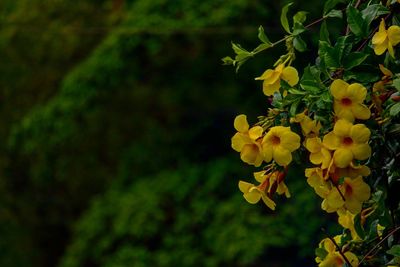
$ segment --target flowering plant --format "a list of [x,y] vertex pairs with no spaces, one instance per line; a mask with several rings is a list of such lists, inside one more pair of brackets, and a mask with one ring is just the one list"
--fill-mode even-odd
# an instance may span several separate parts
[[[246,115],[238,115],[233,122],[237,132],[232,138],[232,148],[237,151],[244,162],[260,169],[253,174],[257,184],[240,181],[239,188],[247,202],[254,204],[262,200],[272,210],[276,209],[275,194],[290,196],[290,191],[286,184],[287,174],[294,162],[304,167],[304,176],[308,184],[322,200],[320,207],[328,213],[336,213],[338,222],[344,229],[339,235],[323,239],[316,250],[316,263],[321,266],[400,266],[400,195],[398,191],[400,180],[400,64],[396,48],[400,41],[400,1],[326,0],[322,18],[306,25],[306,11],[296,12],[290,24],[287,16],[291,3],[282,8],[281,23],[286,33],[285,37],[275,42],[269,40],[261,25],[257,36],[261,42],[254,50],[249,51],[237,44],[232,44],[236,56],[223,58],[224,64],[236,66],[236,71],[248,60],[263,51],[268,50],[282,43],[286,44],[286,53],[278,58],[273,67],[266,70],[256,80],[262,80],[262,91],[271,103],[266,114],[259,116],[256,123],[249,125]],[[300,71],[300,66],[296,65],[296,55],[307,50],[307,43],[303,40],[305,33],[318,25],[321,31],[315,60]],[[341,34],[330,28],[328,22],[335,18],[344,19],[346,23]]]

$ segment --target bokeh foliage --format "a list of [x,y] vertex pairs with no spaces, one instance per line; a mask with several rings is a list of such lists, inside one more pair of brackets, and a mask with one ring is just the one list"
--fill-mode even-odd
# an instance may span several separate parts
[[[230,50],[227,42],[234,39],[251,40],[259,23],[274,33],[281,32],[271,19],[280,9],[280,3],[240,0],[228,1],[120,1],[116,0],[90,1],[17,1],[8,0],[0,2],[0,93],[1,97],[0,162],[0,200],[1,266],[56,266],[68,243],[72,244],[63,264],[73,262],[86,266],[85,260],[94,261],[98,252],[105,261],[104,266],[123,266],[136,255],[145,258],[151,245],[129,233],[136,224],[123,216],[149,216],[153,214],[136,195],[149,182],[157,189],[148,196],[149,204],[161,202],[158,194],[171,194],[180,219],[170,227],[180,235],[182,243],[174,243],[170,236],[164,236],[166,244],[158,244],[160,267],[176,260],[177,255],[165,255],[166,248],[172,247],[177,251],[187,242],[197,241],[193,236],[197,231],[205,235],[196,255],[187,257],[202,257],[211,251],[215,253],[208,264],[212,266],[233,261],[250,267],[255,260],[267,262],[267,252],[279,247],[303,248],[298,258],[312,254],[307,246],[314,239],[310,232],[295,231],[294,224],[284,231],[272,230],[270,235],[263,231],[270,228],[269,221],[282,225],[300,216],[299,225],[306,221],[316,226],[318,221],[297,213],[295,207],[286,206],[288,217],[282,217],[283,222],[277,222],[259,211],[253,220],[235,212],[240,208],[245,214],[258,209],[246,206],[234,185],[239,178],[233,168],[240,160],[221,163],[225,169],[218,171],[219,165],[208,165],[205,175],[190,174],[191,170],[201,173],[204,165],[230,153],[231,121],[238,112],[257,113],[252,107],[259,103],[265,105],[255,82],[244,81],[243,77],[256,75],[268,59],[256,61],[237,76],[220,65],[219,58]],[[221,235],[219,229],[225,229],[226,220],[237,219],[234,226],[254,236],[260,236],[257,251],[250,251],[249,247]],[[209,183],[215,201],[211,203],[206,190],[193,196],[193,202],[180,203],[178,194],[187,194],[201,182]],[[113,243],[111,247],[91,247],[91,239],[71,234],[71,229],[82,215],[78,230]],[[197,209],[215,215],[210,226],[199,218],[195,230],[189,220],[193,215],[191,205],[198,205]],[[107,225],[109,216],[122,216],[120,231],[110,233],[96,225]],[[162,235],[165,226],[161,218],[153,227],[152,238]],[[311,1],[298,1],[307,10],[315,10],[319,7]],[[315,206],[305,192],[303,205],[312,211]],[[256,232],[246,227],[247,223],[261,225]],[[137,214],[128,205],[138,205],[142,212]],[[103,209],[99,203],[116,206]],[[211,239],[215,235],[220,239],[217,244]],[[232,248],[222,246],[229,241]],[[102,267],[103,261],[92,263]],[[94,205],[88,204],[95,195]],[[84,244],[81,251],[76,244]],[[166,177],[172,177],[170,186]]]

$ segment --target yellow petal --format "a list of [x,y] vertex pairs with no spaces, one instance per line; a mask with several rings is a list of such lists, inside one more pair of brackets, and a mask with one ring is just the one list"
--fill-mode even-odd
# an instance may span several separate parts
[[392,27],[391,25],[387,31],[389,42],[394,46],[396,46],[400,41],[400,27],[396,25],[393,25]]
[[353,154],[355,159],[362,160],[368,159],[370,157],[371,153],[371,147],[367,144],[354,144],[351,146],[351,150]]
[[329,132],[331,133],[326,134],[323,139],[323,145],[327,148],[331,150],[334,150],[338,148],[340,144],[340,140],[333,132]]
[[337,136],[343,137],[345,136],[349,136],[351,128],[353,125],[352,123],[346,120],[342,119],[341,119],[337,121],[334,126],[333,133]]
[[331,162],[331,155],[330,151],[325,148],[322,148],[321,151],[323,158],[323,159],[322,163],[321,168],[324,169],[328,168]]
[[246,135],[241,133],[237,133],[232,137],[231,141],[231,145],[234,150],[238,152],[240,152],[245,145],[247,144],[251,144],[252,142],[252,140]]
[[251,165],[255,165],[258,155],[260,152],[258,147],[254,144],[247,144],[243,146],[243,147],[240,154],[242,161]]
[[352,125],[350,132],[350,136],[354,142],[359,143],[364,143],[368,142],[371,133],[370,131],[365,125],[361,124],[357,124],[353,126]]
[[334,103],[334,111],[336,115],[339,119],[343,119],[349,121],[349,122],[353,122],[355,118],[351,108],[351,106],[343,106],[340,102],[340,101],[335,100]]
[[393,74],[390,70],[386,68],[381,64],[379,64],[379,67],[381,71],[385,76],[392,77],[393,75]]
[[353,113],[355,118],[365,120],[369,119],[371,115],[371,110],[370,112],[369,108],[362,104],[356,104],[351,107],[352,114]]
[[292,156],[289,150],[286,149],[280,146],[277,146],[273,151],[273,158],[279,166],[287,166],[292,160]]
[[263,202],[265,203],[267,207],[268,207],[272,210],[275,210],[276,205],[274,201],[269,198],[269,197],[264,194],[263,193],[262,198]]
[[253,191],[252,191],[248,193],[244,193],[244,195],[243,195],[247,202],[249,202],[251,204],[256,204],[261,198],[261,193],[255,190]]
[[262,136],[263,132],[263,128],[260,126],[254,126],[256,127],[252,127],[249,131],[249,136],[252,140],[256,140]]
[[352,151],[348,149],[340,148],[335,151],[333,156],[335,165],[340,168],[344,168],[348,166],[353,159],[353,155]]
[[386,50],[387,48],[388,50],[388,39],[385,39],[384,42],[377,44],[373,46],[375,54],[378,55],[382,55]]
[[247,116],[243,114],[236,116],[235,120],[234,121],[234,128],[239,132],[243,133],[248,131],[249,127],[249,125],[247,121]]
[[358,83],[354,83],[348,86],[348,94],[352,101],[357,103],[361,103],[364,101],[367,94],[367,92],[366,88],[362,85]]
[[345,252],[344,254],[346,258],[347,258],[351,265],[351,267],[358,267],[359,265],[359,261],[356,255],[350,252]]
[[256,180],[260,183],[262,183],[266,180],[267,176],[265,175],[266,171],[261,171],[253,173],[255,180]]
[[395,53],[392,45],[390,41],[388,43],[388,51],[392,58],[395,58]]
[[309,158],[312,163],[316,165],[321,164],[324,158],[323,157],[322,153],[320,152],[316,153],[311,153]]
[[362,202],[367,200],[369,199],[371,194],[371,190],[368,184],[367,184],[363,181],[362,177],[358,177],[352,180],[352,188],[354,197],[358,199],[358,200]]
[[287,82],[290,86],[293,86],[297,84],[299,80],[299,78],[298,73],[296,69],[290,66],[289,66],[285,68],[284,68],[282,72],[281,78]]
[[305,146],[308,151],[312,153],[316,153],[320,151],[322,146],[322,143],[319,137],[314,137],[312,138],[307,138],[305,141]]
[[380,31],[374,34],[373,38],[372,39],[372,44],[375,46],[380,45],[386,42],[387,42],[387,34],[385,29],[384,31]]
[[330,88],[331,93],[335,99],[339,100],[346,96],[347,94],[347,87],[350,85],[344,81],[340,79],[337,79],[333,81]]
[[268,163],[269,162],[272,160],[273,154],[273,150],[272,146],[267,145],[269,144],[264,144],[266,145],[263,145],[262,154],[263,152],[264,161]]
[[344,201],[342,197],[337,188],[332,188],[331,192],[328,194],[327,198],[326,198],[329,204],[332,208],[336,208],[337,209],[343,206],[344,205]]
[[292,152],[300,147],[300,136],[295,133],[290,131],[287,131],[281,135],[281,146],[282,146]]
[[271,84],[269,84],[265,82],[263,84],[263,93],[267,96],[272,96],[274,93],[279,91],[280,85],[280,80],[277,80],[275,83]]
[[239,181],[238,185],[239,189],[242,193],[246,193],[249,192],[250,188],[254,186],[255,185],[247,182],[241,181]]
[[269,69],[267,70],[260,76],[255,78],[255,80],[263,80],[268,79],[274,74],[274,70]]

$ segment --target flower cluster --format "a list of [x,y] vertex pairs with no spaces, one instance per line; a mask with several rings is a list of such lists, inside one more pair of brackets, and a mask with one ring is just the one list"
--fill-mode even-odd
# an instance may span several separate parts
[[[326,238],[321,241],[316,252],[318,266],[391,266],[400,264],[399,247],[400,237],[392,234],[399,230],[400,198],[396,192],[400,175],[398,170],[400,150],[400,62],[396,57],[395,47],[400,43],[400,30],[398,13],[400,1],[348,1],[346,9],[332,9],[341,1],[327,1],[324,8],[324,17],[316,22],[325,21],[321,31],[317,58],[314,65],[309,64],[301,74],[291,65],[298,53],[307,50],[300,34],[315,23],[304,25],[305,13],[299,12],[293,17],[293,29],[285,18],[290,4],[284,7],[281,19],[282,26],[289,35],[277,42],[271,43],[260,26],[258,38],[263,42],[250,52],[235,45],[236,59],[226,58],[224,62],[238,67],[246,60],[264,50],[285,42],[287,52],[276,61],[273,67],[255,79],[262,81],[262,91],[268,98],[271,105],[267,116],[258,116],[258,122],[250,126],[245,115],[238,115],[233,123],[237,132],[232,138],[232,148],[237,151],[244,162],[263,169],[254,173],[256,184],[240,181],[239,188],[247,202],[254,204],[262,200],[273,211],[276,207],[273,194],[290,196],[289,189],[286,184],[296,171],[304,172],[307,183],[321,199],[321,209],[337,216],[338,223],[343,229],[342,235],[331,238]],[[336,35],[337,40],[333,41],[325,22],[330,15],[341,18],[345,16],[348,23],[345,36]],[[373,52],[378,56],[385,53],[384,64],[381,57],[372,57]],[[392,210],[387,207],[391,202]]]

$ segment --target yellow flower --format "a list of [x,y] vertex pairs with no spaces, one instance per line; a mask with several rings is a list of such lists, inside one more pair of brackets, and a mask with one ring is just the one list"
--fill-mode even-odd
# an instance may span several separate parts
[[304,145],[305,147],[310,153],[309,159],[313,164],[317,165],[321,164],[321,168],[326,170],[329,166],[331,161],[331,153],[322,143],[320,138],[318,137],[314,137],[312,138],[307,138],[305,141]]
[[338,221],[341,226],[346,229],[349,229],[353,240],[359,240],[361,239],[358,235],[355,229],[354,222],[355,215],[350,212],[347,210],[343,209],[339,209],[337,212],[338,216]]
[[[319,267],[342,267],[346,262],[342,255],[337,251],[337,247],[336,246],[331,239],[327,238],[325,238],[320,242],[319,247],[319,248],[323,248],[327,253],[327,254],[324,259],[322,259],[318,257],[316,257],[316,263],[317,261]],[[352,267],[357,267],[359,263],[359,261],[356,255],[351,252],[348,251],[343,253],[343,254],[350,263]],[[335,236],[334,239],[336,243],[337,244],[338,244],[340,240],[340,236]]]
[[298,114],[293,118],[292,117],[290,121],[291,123],[295,122],[300,123],[303,132],[306,137],[314,137],[319,135],[319,132],[321,128],[321,124],[319,121],[313,120],[309,117],[306,115],[307,109],[303,112]]
[[251,165],[260,166],[263,160],[262,150],[261,143],[261,139],[263,132],[263,128],[259,126],[256,126],[249,129],[249,125],[247,121],[246,115],[238,115],[234,121],[234,128],[238,131],[232,138],[232,147],[235,151],[240,152],[240,156],[243,161]]
[[305,175],[307,178],[307,183],[313,188],[317,195],[318,195],[322,198],[326,198],[331,191],[332,186],[331,186],[330,182],[326,181],[324,178],[324,173],[322,169],[320,168],[307,168],[305,171]]
[[350,85],[342,80],[337,78],[331,85],[330,89],[332,94],[334,98],[334,111],[336,115],[339,119],[346,119],[351,122],[353,122],[355,118],[365,120],[369,118],[371,114],[370,110],[363,104],[362,104],[365,99],[367,92],[366,88],[360,84],[356,83]]
[[263,201],[270,209],[275,210],[276,205],[274,201],[267,196],[265,192],[265,188],[263,188],[263,184],[259,185],[261,186],[256,186],[253,184],[242,181],[241,182],[240,180],[238,185],[240,190],[243,194],[245,200],[251,204],[257,204],[261,198]]
[[324,136],[323,141],[323,145],[327,148],[331,150],[335,150],[333,156],[333,160],[335,165],[340,168],[345,168],[351,163],[353,159],[360,160],[364,160],[368,158],[371,154],[371,149],[368,143],[370,136],[370,130],[366,126],[362,124],[358,124],[354,125],[350,122],[346,120],[342,119],[336,122],[333,131]]
[[329,174],[331,178],[334,183],[338,183],[339,179],[342,177],[357,178],[355,177],[361,176],[365,177],[370,175],[371,171],[370,171],[369,167],[368,167],[364,165],[354,165],[351,161],[350,165],[345,168],[339,168],[333,164],[330,168],[329,170]]
[[329,213],[337,211],[342,208],[347,210],[354,214],[356,214],[360,212],[362,208],[362,203],[370,198],[370,187],[363,181],[362,177],[358,177],[353,179],[346,177],[343,182],[344,183],[339,185],[336,187],[332,187],[331,191],[327,195],[324,199],[321,205],[322,209]]
[[266,70],[261,76],[256,78],[256,80],[263,80],[263,91],[266,96],[270,96],[279,91],[280,85],[280,81],[283,80],[287,82],[290,86],[294,86],[298,83],[299,79],[298,73],[296,69],[290,66],[285,67],[284,64],[279,64],[274,70],[270,69]]
[[388,50],[390,55],[394,58],[395,57],[394,52],[393,46],[396,46],[400,41],[400,27],[395,25],[391,26],[386,30],[385,22],[384,19],[382,19],[377,33],[375,33],[372,39],[372,43],[374,50],[375,54],[379,55],[383,54],[386,50]]
[[286,166],[292,161],[292,157],[291,153],[300,147],[300,136],[295,133],[291,131],[289,127],[277,126],[272,127],[264,137],[262,141],[262,148],[264,155],[264,160],[269,163],[273,158],[278,165],[282,166]]

